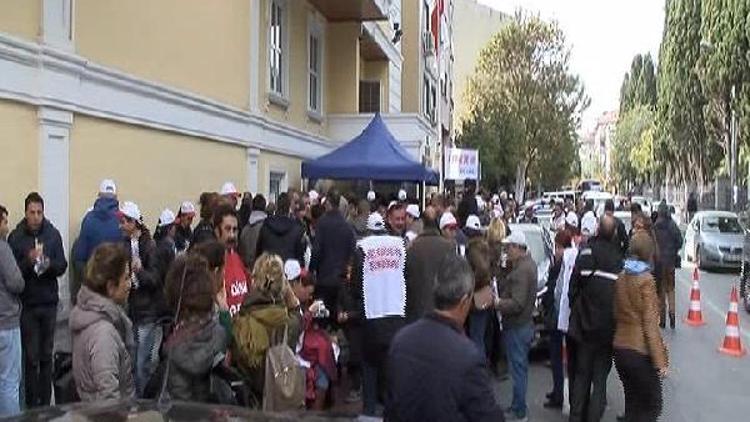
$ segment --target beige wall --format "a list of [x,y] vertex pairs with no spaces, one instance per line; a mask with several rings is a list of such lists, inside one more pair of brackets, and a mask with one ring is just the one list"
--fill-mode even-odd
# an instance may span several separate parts
[[297,158],[265,151],[261,151],[259,158],[258,170],[259,172],[258,178],[259,182],[258,185],[260,193],[268,194],[269,186],[269,173],[272,171],[286,173],[287,187],[300,189],[301,173],[301,160]]
[[240,191],[246,189],[246,153],[244,148],[212,141],[121,124],[76,114],[71,132],[70,163],[70,224],[72,239],[76,236],[80,226],[80,221],[86,210],[93,202],[102,178],[112,178],[117,182],[120,200],[132,200],[138,204],[150,228],[154,226],[162,210],[167,207],[176,212],[180,202],[191,199],[196,204],[201,191],[219,191],[223,182],[232,180]]
[[0,203],[8,209],[10,214],[9,220],[12,229],[23,216],[23,202],[26,195],[30,192],[39,189],[38,167],[39,141],[38,122],[36,114],[36,108],[12,102],[0,100],[0,155]]
[[16,36],[30,40],[36,40],[40,32],[41,18],[41,6],[42,0],[0,0],[0,32],[4,32]]
[[360,62],[359,43],[360,23],[336,23],[328,25],[327,34],[327,62],[326,97],[329,113],[357,113],[359,108],[359,86],[361,63]]
[[[273,119],[305,131],[319,135],[325,135],[325,124],[308,117],[308,42],[307,38],[309,13],[316,10],[305,1],[300,0],[288,1],[287,5],[288,43],[289,53],[287,57],[287,98],[290,104],[285,108],[270,103],[268,99],[269,84],[268,67],[268,30],[270,23],[268,0],[263,0],[261,4],[260,52],[259,77],[259,97],[262,111]],[[323,71],[322,99],[323,113],[327,113],[326,102],[328,94],[325,88],[327,57],[324,55]],[[324,37],[324,54],[329,49]]]
[[420,89],[422,82],[422,75],[420,69],[420,60],[422,60],[421,45],[421,40],[422,28],[419,14],[420,10],[421,0],[402,1],[402,27],[404,31],[401,43],[402,53],[404,58],[402,70],[402,111],[408,113],[419,113],[421,100]]
[[249,93],[249,0],[206,1],[202,0],[76,0],[75,5],[75,45],[78,53],[97,62],[148,79],[193,92],[238,107],[247,108]]
[[454,41],[454,92],[455,110],[454,114],[455,126],[459,130],[461,120],[466,117],[468,110],[468,105],[464,97],[467,86],[468,78],[472,75],[481,50],[485,47],[493,35],[507,23],[510,17],[497,10],[479,4],[474,0],[457,0],[455,4],[453,33]]
[[380,109],[385,112],[388,108],[389,100],[388,101],[389,93],[389,79],[388,75],[389,69],[389,61],[366,61],[362,60],[362,64],[361,79],[371,81],[380,81],[381,89],[381,100]]

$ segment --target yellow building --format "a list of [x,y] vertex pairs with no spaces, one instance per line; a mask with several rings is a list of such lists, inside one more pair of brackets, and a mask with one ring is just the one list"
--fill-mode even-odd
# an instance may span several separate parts
[[495,33],[510,21],[510,16],[498,10],[480,4],[475,0],[455,0],[455,8],[453,16],[453,36],[455,55],[454,79],[455,83],[454,97],[455,103],[454,119],[456,120],[455,129],[460,130],[461,122],[467,117],[468,109],[468,104],[465,97],[469,77],[473,74],[480,52],[487,44]]
[[400,36],[399,29],[411,27],[411,14],[402,14],[402,0],[2,0],[0,15],[0,202],[10,208],[12,223],[22,218],[24,196],[35,189],[45,197],[47,217],[60,229],[67,249],[79,230],[81,218],[94,201],[100,180],[110,177],[117,182],[119,199],[137,202],[151,228],[164,207],[175,209],[182,200],[196,201],[201,191],[217,191],[224,181],[232,181],[241,190],[273,197],[289,187],[300,187],[300,161],[322,155],[359,133],[375,112],[381,112],[386,123],[413,156],[437,166],[432,148],[437,144],[436,123],[420,108],[411,106],[416,94],[411,69],[424,57],[411,47],[413,34]]

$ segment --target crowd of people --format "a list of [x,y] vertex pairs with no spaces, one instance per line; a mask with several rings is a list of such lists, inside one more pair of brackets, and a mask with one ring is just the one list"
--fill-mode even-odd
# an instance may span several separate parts
[[[240,194],[232,183],[200,195],[199,213],[190,201],[162,212],[152,235],[137,204],[119,199],[114,180],[103,180],[92,208],[86,214],[71,253],[72,310],[68,319],[72,342],[73,395],[85,402],[113,399],[170,397],[180,400],[241,405],[271,410],[327,409],[334,405],[333,387],[343,385],[346,403],[362,403],[362,414],[396,420],[526,420],[529,352],[536,331],[533,319],[537,296],[537,268],[522,230],[510,230],[509,223],[537,223],[532,209],[521,212],[511,195],[476,192],[470,183],[459,201],[435,193],[421,205],[403,190],[391,196],[370,191],[361,198],[331,190],[323,194],[289,190],[270,202],[262,195]],[[659,331],[667,316],[674,329],[674,272],[681,236],[662,206],[655,222],[634,207],[631,234],[613,215],[614,203],[608,202],[603,216],[595,216],[591,204],[553,203],[554,252],[543,307],[544,322],[549,333],[553,387],[545,407],[563,408],[564,343],[567,347],[571,421],[598,421],[606,405],[606,380],[614,361],[626,391],[626,421],[657,420],[661,401],[659,378],[667,372],[667,356]],[[25,215],[8,236],[8,210],[0,210],[0,416],[51,404],[52,356],[59,298],[57,280],[69,269],[60,234],[45,216],[43,197],[33,192],[25,199]],[[492,373],[513,379],[511,406],[503,409],[492,385]],[[19,386],[23,385],[24,406],[20,406]]]

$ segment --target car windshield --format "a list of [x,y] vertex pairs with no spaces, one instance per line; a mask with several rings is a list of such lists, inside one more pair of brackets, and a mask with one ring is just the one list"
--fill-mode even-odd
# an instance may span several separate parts
[[715,216],[711,217],[705,217],[702,224],[704,232],[725,233],[742,233],[743,229],[736,217],[722,217]]
[[536,264],[542,263],[546,257],[544,243],[542,236],[540,232],[536,230],[524,230],[528,246],[527,248]]

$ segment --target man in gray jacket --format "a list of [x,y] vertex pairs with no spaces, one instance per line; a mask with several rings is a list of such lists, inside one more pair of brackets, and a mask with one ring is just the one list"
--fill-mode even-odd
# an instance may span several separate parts
[[0,418],[12,416],[20,412],[19,401],[19,392],[21,376],[21,364],[22,358],[21,337],[19,321],[21,309],[20,295],[24,289],[25,283],[22,275],[17,265],[12,251],[6,240],[8,232],[8,214],[6,209],[0,204]]
[[528,355],[534,333],[532,318],[536,294],[537,272],[537,267],[527,250],[527,242],[524,234],[521,230],[516,230],[503,240],[512,269],[499,288],[499,296],[495,301],[495,307],[502,314],[503,338],[506,347],[508,362],[513,383],[513,395],[512,404],[506,417],[507,421],[528,421],[526,399],[528,380]]

